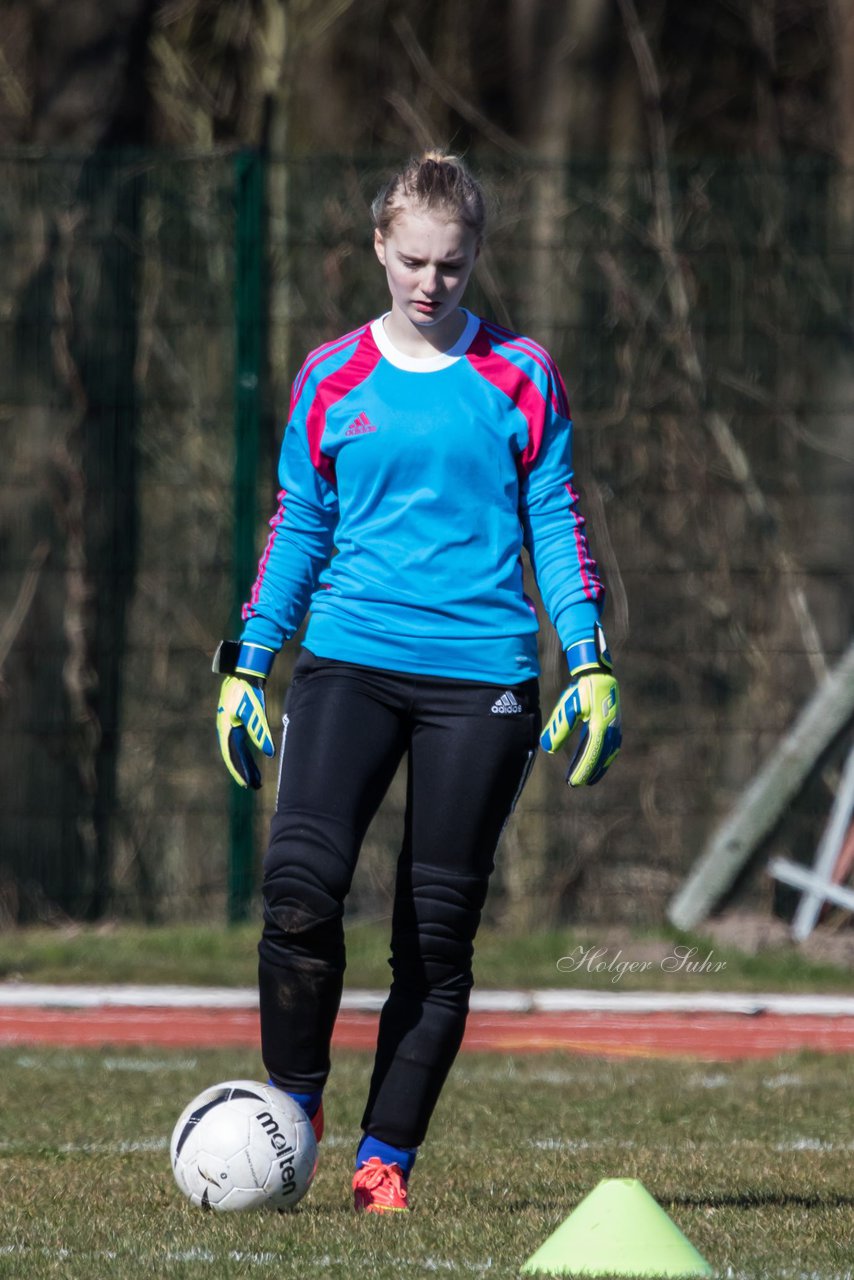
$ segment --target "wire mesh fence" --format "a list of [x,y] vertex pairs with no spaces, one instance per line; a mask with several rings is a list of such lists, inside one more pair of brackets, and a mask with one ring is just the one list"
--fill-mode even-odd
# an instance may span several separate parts
[[[0,704],[4,761],[0,776],[0,914],[12,920],[112,913],[155,919],[233,914],[251,900],[275,783],[272,770],[254,812],[234,795],[216,754],[210,657],[221,634],[232,632],[274,504],[276,460],[291,379],[307,350],[385,309],[384,282],[370,248],[369,204],[384,167],[337,157],[273,161],[231,154],[123,153],[92,158],[20,153],[0,156],[0,423]],[[555,355],[571,391],[581,500],[608,589],[606,624],[621,674],[626,718],[625,752],[603,786],[570,795],[558,764],[543,757],[503,841],[489,911],[518,926],[551,919],[655,920],[723,812],[851,634],[851,466],[853,177],[819,161],[775,167],[708,160],[660,172],[588,158],[567,166],[483,165],[492,198],[491,232],[468,305],[542,341]],[[370,830],[351,900],[355,913],[386,911],[404,798],[401,776]],[[788,855],[808,859],[830,798],[819,774],[775,838]],[[563,684],[557,641],[547,624],[541,631],[544,702]],[[278,661],[269,701],[279,707],[296,645]],[[743,890],[764,901],[771,892],[756,868]]]

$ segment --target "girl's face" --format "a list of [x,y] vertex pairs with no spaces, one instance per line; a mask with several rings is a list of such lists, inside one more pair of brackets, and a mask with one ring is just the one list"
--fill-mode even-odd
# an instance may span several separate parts
[[379,230],[375,231],[375,249],[380,262],[385,268],[392,301],[392,321],[401,333],[407,324],[413,339],[421,338],[434,348],[452,344],[460,332],[458,308],[479,252],[476,233],[461,222],[448,220],[440,214],[409,205],[399,211],[385,237]]

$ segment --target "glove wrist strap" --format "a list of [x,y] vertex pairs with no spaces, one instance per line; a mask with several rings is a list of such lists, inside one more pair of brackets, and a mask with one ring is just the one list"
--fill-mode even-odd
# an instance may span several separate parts
[[254,676],[263,680],[269,676],[276,655],[275,651],[260,645],[244,642],[240,646],[234,673],[243,676]]
[[271,671],[276,654],[274,650],[252,643],[227,640],[222,640],[219,645],[213,660],[212,669],[215,674],[236,675],[252,683],[263,684]]
[[613,664],[602,627],[597,623],[593,636],[575,642],[569,646],[566,652],[570,675],[573,679],[587,672],[603,671],[608,674],[613,673]]

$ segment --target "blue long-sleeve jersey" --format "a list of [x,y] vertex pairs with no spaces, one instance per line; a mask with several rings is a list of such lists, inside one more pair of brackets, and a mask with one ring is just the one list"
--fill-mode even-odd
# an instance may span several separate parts
[[310,353],[295,381],[279,465],[279,502],[249,601],[244,605],[242,641],[278,650],[311,612],[304,644],[317,655],[386,669],[500,683],[515,683],[538,674],[535,610],[523,592],[522,546],[528,550],[545,607],[564,647],[592,636],[605,594],[586,539],[573,482],[570,417],[564,385],[550,356],[534,342],[467,313],[466,327],[454,349],[430,359],[412,359],[392,347],[380,318]]

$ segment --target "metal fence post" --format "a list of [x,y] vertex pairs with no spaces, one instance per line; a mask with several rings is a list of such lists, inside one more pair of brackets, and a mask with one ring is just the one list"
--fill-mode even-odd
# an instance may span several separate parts
[[[253,575],[256,558],[256,482],[260,434],[263,333],[262,259],[263,249],[264,166],[261,152],[243,149],[234,156],[235,224],[235,464],[233,494],[233,586],[232,635],[240,630],[240,609]],[[230,857],[228,883],[228,919],[231,924],[247,918],[253,890],[254,833],[254,793],[232,785],[230,809]]]

